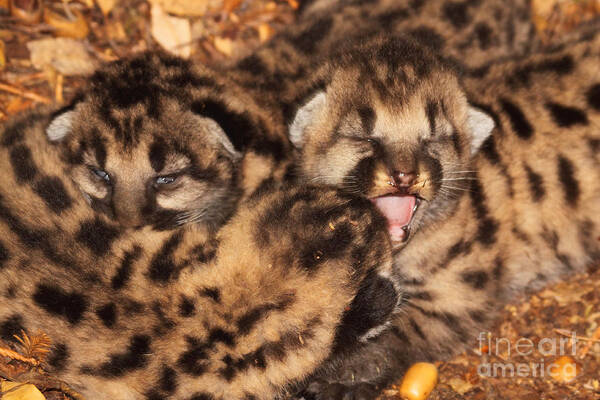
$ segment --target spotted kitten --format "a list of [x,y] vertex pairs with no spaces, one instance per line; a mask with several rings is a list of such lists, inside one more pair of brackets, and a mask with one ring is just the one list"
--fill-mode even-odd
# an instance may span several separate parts
[[394,275],[408,296],[402,312],[394,317],[391,329],[356,353],[336,360],[333,369],[324,368],[307,387],[303,395],[320,399],[371,398],[414,361],[442,359],[475,343],[475,335],[487,326],[497,311],[506,301],[568,273],[582,271],[600,257],[600,166],[598,155],[600,137],[594,127],[600,123],[600,37],[597,33],[584,41],[489,66],[478,77],[466,76],[460,81],[449,64],[408,38],[385,37],[343,50],[314,76],[326,84],[305,101],[290,127],[290,139],[300,150],[299,170],[305,182],[333,185],[371,200],[385,217],[394,248]]

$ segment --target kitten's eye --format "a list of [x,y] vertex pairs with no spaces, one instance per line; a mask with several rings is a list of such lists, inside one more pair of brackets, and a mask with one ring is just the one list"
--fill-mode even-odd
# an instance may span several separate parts
[[177,177],[169,176],[161,176],[156,178],[156,184],[159,185],[171,184],[171,183],[175,182],[176,178]]
[[106,172],[102,170],[92,167],[90,167],[91,172],[96,176],[101,179],[108,183],[109,183],[111,179],[109,174]]

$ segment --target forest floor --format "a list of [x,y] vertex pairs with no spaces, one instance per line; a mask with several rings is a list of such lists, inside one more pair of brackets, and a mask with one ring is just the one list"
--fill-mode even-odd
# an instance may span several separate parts
[[[195,61],[210,64],[229,62],[247,54],[293,20],[300,0],[133,0],[118,4],[117,0],[45,0],[0,0],[0,121],[38,103],[61,103],[69,99],[97,65],[143,50],[164,48]],[[522,399],[585,400],[600,399],[600,271],[591,271],[545,289],[506,307],[489,333],[473,340],[472,349],[447,361],[437,363],[440,374],[438,383],[429,400],[479,399]],[[600,0],[532,0],[534,21],[540,33],[548,41],[600,13]],[[47,400],[70,398],[56,382],[38,384]],[[381,400],[401,399],[397,384],[384,390]],[[562,371],[574,371],[574,377],[556,374],[559,365]],[[5,360],[0,354],[0,365]]]

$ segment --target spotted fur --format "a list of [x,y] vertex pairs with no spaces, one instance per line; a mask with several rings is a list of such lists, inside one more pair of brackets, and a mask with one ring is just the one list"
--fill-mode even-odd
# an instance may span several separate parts
[[53,341],[44,369],[90,399],[268,399],[282,393],[289,384],[307,376],[331,354],[358,343],[381,331],[402,298],[391,280],[391,248],[385,232],[385,223],[367,200],[332,190],[303,187],[264,188],[245,202],[218,234],[202,225],[190,224],[178,230],[154,230],[151,226],[131,231],[90,209],[70,177],[71,165],[64,162],[62,149],[48,142],[46,131],[53,115],[40,109],[10,121],[0,131],[0,168],[3,184],[0,193],[0,340],[14,345],[14,335],[44,331]]
[[[292,140],[302,149],[299,171],[308,182],[320,181],[376,200],[381,194],[404,197],[416,196],[421,202],[409,221],[410,236],[395,244],[394,273],[409,298],[390,329],[363,350],[338,360],[337,369],[323,369],[307,387],[307,392],[320,399],[370,398],[414,361],[440,359],[476,343],[475,335],[487,326],[500,306],[507,300],[570,273],[582,271],[600,257],[600,166],[598,157],[599,91],[600,36],[596,34],[579,43],[572,43],[532,55],[493,64],[481,76],[464,76],[461,83],[444,62],[406,38],[376,40],[339,55],[321,70],[329,84],[305,103],[291,127]],[[475,106],[490,117],[469,118],[469,108]],[[398,171],[415,172],[411,181],[403,186]],[[486,137],[487,126],[495,127]],[[480,140],[473,146],[473,137]]]

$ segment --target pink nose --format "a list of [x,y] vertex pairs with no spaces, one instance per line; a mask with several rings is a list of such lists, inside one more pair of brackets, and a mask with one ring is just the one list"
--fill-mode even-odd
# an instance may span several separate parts
[[412,186],[416,178],[416,173],[411,171],[412,172],[395,172],[394,177],[395,182],[398,187],[407,187]]

